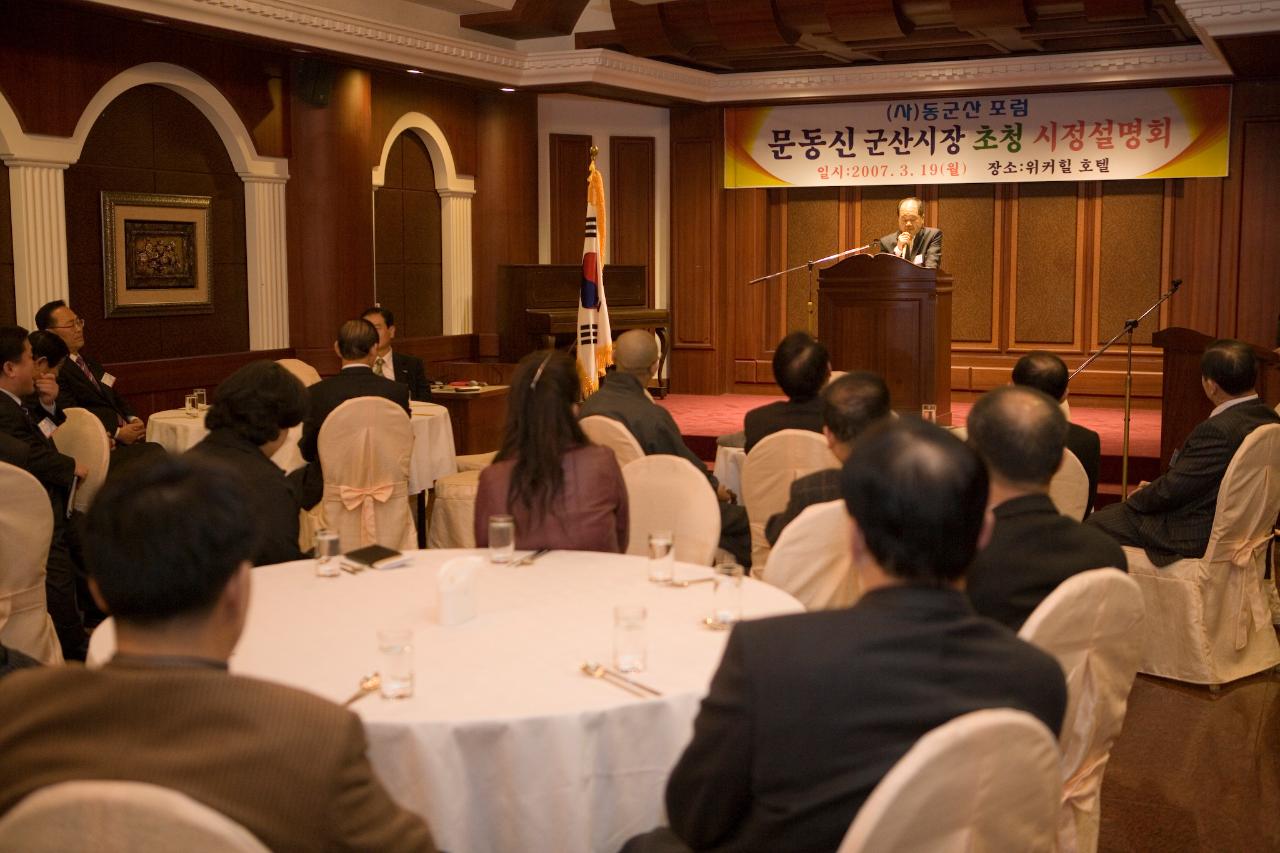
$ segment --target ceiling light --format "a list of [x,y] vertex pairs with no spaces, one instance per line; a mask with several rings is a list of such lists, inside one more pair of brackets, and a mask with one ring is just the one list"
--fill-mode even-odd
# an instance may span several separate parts
[[512,93],[516,92],[516,89],[512,87],[501,87],[499,91],[506,93]]
[[424,73],[418,69],[407,69],[407,73],[417,75]]

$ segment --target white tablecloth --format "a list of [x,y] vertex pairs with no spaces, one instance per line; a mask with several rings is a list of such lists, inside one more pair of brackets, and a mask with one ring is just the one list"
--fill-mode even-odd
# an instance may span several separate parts
[[745,449],[740,447],[718,446],[713,472],[717,480],[736,495],[742,495],[741,482],[741,476],[746,454]]
[[[409,493],[414,494],[430,489],[437,478],[457,472],[457,466],[452,428],[447,409],[432,403],[411,401],[414,448],[410,464]],[[167,410],[152,414],[147,423],[147,440],[159,443],[172,453],[181,453],[198,443],[209,432],[205,426],[205,412],[200,412],[197,417],[190,417],[182,410]],[[286,472],[305,465],[297,445],[301,436],[301,425],[290,429],[290,437],[271,459]]]
[[[259,568],[253,572],[252,601],[244,636],[231,663],[233,671],[295,685],[340,702],[353,692],[361,676],[378,668],[376,629],[411,625],[415,634],[415,696],[404,701],[368,696],[352,706],[365,720],[373,766],[397,800],[427,818],[439,846],[450,851],[616,851],[627,838],[664,822],[662,797],[669,772],[689,739],[693,721],[728,636],[700,625],[712,602],[711,583],[680,589],[649,584],[645,558],[578,552],[554,552],[523,568],[486,564],[479,577],[479,616],[469,623],[447,629],[434,624],[434,577],[446,558],[474,552],[435,550],[418,552],[409,568],[322,579],[314,577],[311,560]],[[584,659],[610,663],[614,604],[646,604],[648,669],[635,677],[665,694],[645,701],[578,671]],[[749,579],[744,582],[744,612],[748,618],[802,610],[798,602],[777,588]],[[676,577],[706,576],[708,569],[678,563]]]

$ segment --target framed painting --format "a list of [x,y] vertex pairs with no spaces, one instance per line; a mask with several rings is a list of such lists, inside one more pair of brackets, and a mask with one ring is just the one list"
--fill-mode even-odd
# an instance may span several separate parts
[[210,207],[212,197],[118,192],[102,192],[104,301],[105,317],[123,317],[212,313],[214,309],[211,281]]

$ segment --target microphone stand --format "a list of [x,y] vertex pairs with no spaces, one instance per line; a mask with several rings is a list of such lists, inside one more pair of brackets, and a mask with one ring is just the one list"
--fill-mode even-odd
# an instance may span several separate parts
[[1123,336],[1127,336],[1127,356],[1124,392],[1124,413],[1122,455],[1122,483],[1121,502],[1128,500],[1128,476],[1133,365],[1133,334],[1143,320],[1170,298],[1178,290],[1182,283],[1182,279],[1172,279],[1171,288],[1137,318],[1126,319],[1122,329],[1080,365],[1068,378],[1068,383],[1084,370]]
[[847,256],[865,252],[879,242],[874,240],[866,245],[836,253],[822,258],[809,260],[803,263],[782,270],[757,277],[748,281],[747,285],[754,285],[804,269],[808,270],[807,296],[808,330],[810,334],[816,334],[814,323],[815,309],[813,285],[813,270],[815,266],[830,262],[839,260]]

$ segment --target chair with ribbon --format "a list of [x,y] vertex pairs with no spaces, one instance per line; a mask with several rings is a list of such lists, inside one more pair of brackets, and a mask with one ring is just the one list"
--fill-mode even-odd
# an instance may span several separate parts
[[1100,790],[1112,747],[1120,732],[1141,653],[1144,612],[1142,594],[1136,582],[1117,568],[1103,568],[1080,573],[1067,579],[1042,601],[1019,631],[1019,637],[1056,657],[1067,678],[1068,704],[1059,741],[1062,754],[1062,791],[1058,830],[1058,853],[1093,853],[1097,848],[1100,813]]
[[338,532],[343,551],[374,544],[402,550],[416,548],[416,535],[408,498],[409,465],[413,446],[413,431],[408,417],[398,405],[382,397],[361,397],[345,401],[332,411],[321,426],[317,442],[318,452],[324,477],[323,514],[330,527]]
[[821,434],[807,430],[785,429],[767,436],[755,445],[744,461],[742,473],[742,502],[747,510],[751,534],[753,567],[766,565],[770,549],[765,533],[765,527],[769,518],[785,509],[792,481],[820,469],[839,467],[839,462],[831,452]]
[[1071,450],[1064,448],[1061,464],[1049,484],[1049,496],[1059,513],[1078,521],[1084,520],[1088,506],[1089,481],[1088,476],[1079,459]]
[[614,452],[619,467],[624,468],[631,462],[644,456],[644,452],[631,432],[621,422],[609,417],[597,415],[582,418],[579,423],[584,433],[593,444],[607,447]]
[[60,645],[47,609],[45,583],[46,566],[53,529],[53,518],[48,493],[28,471],[0,462],[0,568],[0,643],[21,652],[47,665],[63,663]]
[[842,499],[808,506],[785,527],[772,549],[764,567],[752,570],[754,577],[784,590],[801,602],[807,610],[833,609],[851,606],[861,595],[861,585],[852,563],[852,522]]
[[717,551],[721,525],[718,501],[705,473],[683,458],[674,455],[659,454],[640,457],[621,468],[628,495],[629,517],[629,541],[626,553],[634,555],[648,554],[648,535],[656,530],[672,531],[676,560],[701,565],[711,565]]
[[81,408],[70,408],[65,410],[66,420],[54,431],[53,440],[60,453],[72,457],[87,469],[88,475],[77,487],[74,502],[74,509],[86,513],[105,480],[110,462],[110,440],[100,420],[88,410]]
[[1238,448],[1220,484],[1215,517],[1206,553],[1200,559],[1183,559],[1161,568],[1154,566],[1141,548],[1124,547],[1130,573],[1143,592],[1147,627],[1140,672],[1195,684],[1221,685],[1280,665],[1280,646],[1273,628],[1268,598],[1263,588],[1266,556],[1280,508],[1280,424],[1256,427]]
[[296,358],[277,359],[277,363],[283,367],[302,382],[304,386],[309,387],[319,382],[321,378],[317,370],[309,364]]
[[1052,853],[1060,786],[1058,749],[1051,731],[1036,718],[1020,710],[1004,708],[971,711],[927,733],[896,763],[875,788],[857,814],[837,853],[880,853],[884,851],[929,851],[933,853],[971,853],[975,851],[1018,851],[1022,853]]

